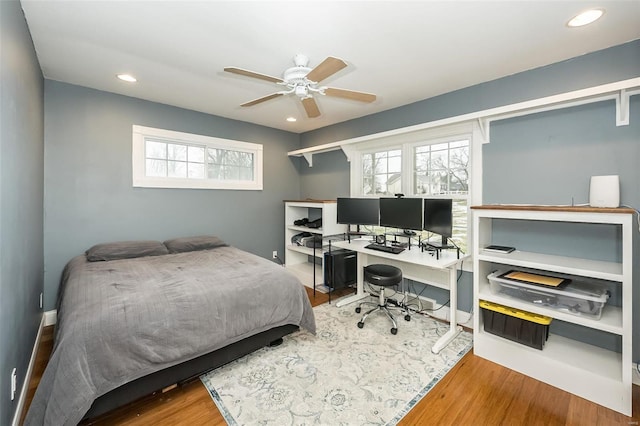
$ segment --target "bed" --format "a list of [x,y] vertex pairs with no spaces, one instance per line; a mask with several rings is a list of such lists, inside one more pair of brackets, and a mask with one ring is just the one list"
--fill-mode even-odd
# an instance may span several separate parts
[[198,375],[278,340],[301,327],[315,334],[315,317],[303,285],[285,269],[268,260],[227,245],[216,237],[205,236],[170,240],[163,243],[152,241],[123,242],[97,245],[68,262],[63,272],[57,306],[57,318],[53,351],[26,417],[25,425],[74,425],[84,419],[98,415],[170,385]]

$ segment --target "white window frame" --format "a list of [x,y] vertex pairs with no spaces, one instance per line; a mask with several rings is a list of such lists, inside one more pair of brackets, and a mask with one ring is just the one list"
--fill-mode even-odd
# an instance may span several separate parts
[[[365,197],[378,198],[378,196],[364,195],[362,190],[363,186],[362,165],[362,154],[385,150],[402,149],[402,191],[408,197],[418,196],[414,191],[413,182],[414,162],[413,151],[416,146],[430,144],[435,144],[458,139],[469,139],[469,175],[468,206],[482,204],[482,152],[483,136],[476,120],[457,124],[407,133],[400,132],[382,139],[358,143],[349,147],[350,169],[350,191],[351,197]],[[467,247],[472,247],[472,227],[471,212],[469,208],[467,222]],[[434,195],[420,194],[420,197],[428,198],[447,197],[442,195]],[[464,262],[464,270],[472,271],[472,262]],[[454,198],[463,198],[459,195]]]
[[[244,190],[263,190],[263,146],[259,144],[180,132],[134,125],[132,131],[132,149],[133,187],[162,188],[209,189]],[[207,178],[205,169],[205,178],[200,179],[176,177],[158,177],[146,176],[145,143],[147,139],[171,143],[202,146],[206,148],[220,149],[244,152],[253,154],[253,180],[223,180]]]

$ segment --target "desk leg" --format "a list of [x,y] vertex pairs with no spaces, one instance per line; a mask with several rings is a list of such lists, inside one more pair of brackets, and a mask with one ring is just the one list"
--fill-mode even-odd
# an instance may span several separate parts
[[437,354],[461,332],[462,328],[457,325],[457,264],[448,269],[449,273],[450,309],[450,329],[442,336],[438,340],[432,347],[432,353]]
[[367,255],[358,251],[357,256],[357,281],[356,294],[346,298],[342,299],[336,303],[336,307],[341,307],[351,303],[353,303],[369,297],[369,294],[364,291],[364,275],[363,270],[364,266],[368,260]]

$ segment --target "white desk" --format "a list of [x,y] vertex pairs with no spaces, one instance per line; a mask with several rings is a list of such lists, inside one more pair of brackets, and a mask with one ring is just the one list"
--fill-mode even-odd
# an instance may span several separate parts
[[358,259],[357,278],[357,287],[356,294],[341,300],[335,305],[339,307],[361,300],[370,296],[364,290],[363,270],[364,266],[375,263],[383,263],[399,267],[403,272],[403,277],[409,279],[449,290],[450,296],[450,329],[432,346],[432,352],[437,354],[463,329],[457,325],[457,267],[468,255],[461,255],[459,260],[455,250],[443,250],[439,259],[428,252],[422,252],[416,245],[398,254],[388,253],[364,248],[371,243],[371,239],[355,239],[357,240],[333,242],[333,246],[356,251]]

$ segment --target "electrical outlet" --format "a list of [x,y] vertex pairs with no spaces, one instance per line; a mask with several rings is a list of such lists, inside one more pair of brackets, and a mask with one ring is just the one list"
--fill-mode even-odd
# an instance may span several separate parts
[[11,385],[11,398],[12,402],[15,398],[15,395],[17,386],[16,373],[16,368],[13,368],[12,372],[11,373],[11,377],[10,381]]
[[278,253],[275,249],[272,253],[272,257],[273,259],[277,259],[278,255]]

